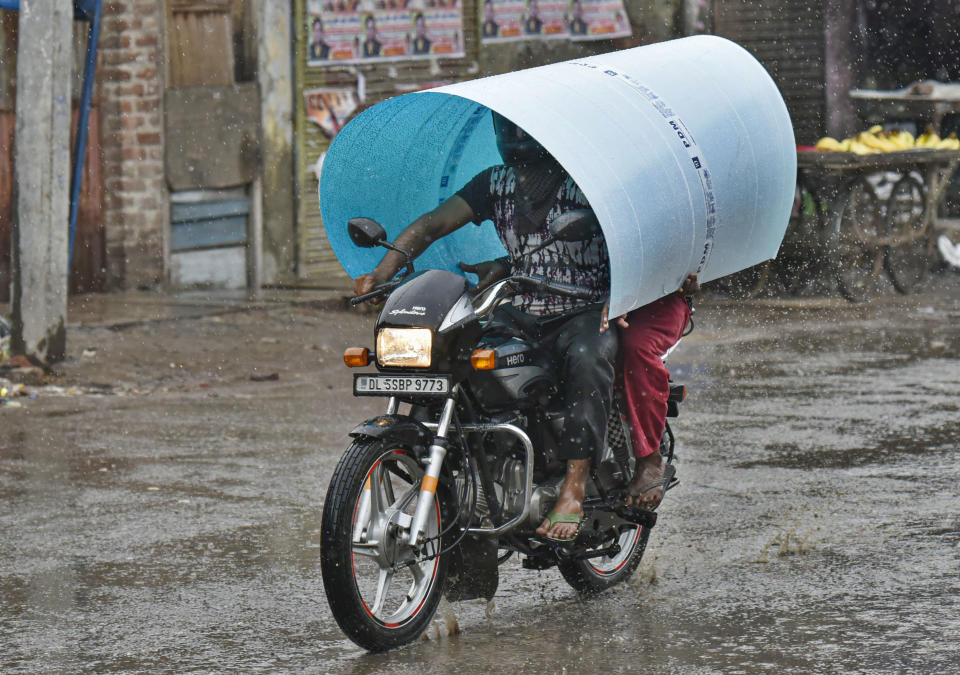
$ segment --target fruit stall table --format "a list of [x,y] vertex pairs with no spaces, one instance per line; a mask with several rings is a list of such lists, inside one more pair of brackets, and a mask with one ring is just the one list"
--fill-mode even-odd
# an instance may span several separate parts
[[960,151],[919,148],[878,154],[860,154],[799,149],[798,154],[798,184],[794,211],[783,251],[790,267],[780,272],[794,283],[802,283],[804,278],[821,271],[832,273],[842,294],[851,301],[863,301],[874,294],[884,268],[898,291],[908,293],[924,279],[930,265],[933,225],[946,187],[960,163]]

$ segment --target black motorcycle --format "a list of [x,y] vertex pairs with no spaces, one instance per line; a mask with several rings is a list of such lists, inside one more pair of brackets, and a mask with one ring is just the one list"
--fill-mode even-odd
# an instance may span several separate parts
[[[590,291],[525,273],[514,274],[473,297],[463,277],[440,269],[416,273],[409,254],[401,250],[408,264],[399,277],[350,302],[386,298],[375,325],[375,351],[353,347],[344,353],[347,366],[362,367],[375,363],[378,371],[354,374],[354,395],[388,397],[386,412],[357,426],[330,482],[323,513],[321,563],[326,594],[335,619],[349,638],[370,651],[383,651],[414,641],[428,626],[443,594],[453,601],[493,597],[498,584],[498,566],[517,552],[525,569],[543,570],[556,565],[568,583],[581,594],[590,595],[626,580],[638,566],[658,514],[623,503],[634,462],[621,394],[616,391],[604,446],[595,449],[581,529],[573,542],[560,544],[534,532],[552,508],[565,473],[565,464],[557,459],[557,442],[565,417],[549,357],[532,337],[537,319],[511,310],[507,303],[516,293],[547,292],[589,299]],[[598,226],[591,211],[574,211],[553,221],[545,246],[557,240],[574,241],[590,238]],[[393,248],[379,223],[358,217],[347,225],[352,241],[359,246]],[[683,386],[671,386],[668,416],[675,416],[685,393]],[[674,437],[668,425],[660,446],[668,463],[673,461]]]

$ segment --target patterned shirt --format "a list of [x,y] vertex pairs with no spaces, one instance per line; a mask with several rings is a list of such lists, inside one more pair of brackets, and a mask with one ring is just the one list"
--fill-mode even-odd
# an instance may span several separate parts
[[[563,213],[577,209],[590,208],[589,202],[571,177],[567,176],[558,188],[555,201],[542,224],[533,233],[525,234],[518,231],[515,220],[516,206],[516,174],[512,167],[502,165],[489,168],[475,176],[457,193],[471,207],[477,226],[488,219],[492,221],[516,271],[524,261],[528,261],[527,252],[537,247],[550,234],[547,224]],[[593,303],[602,302],[608,294],[610,285],[608,253],[603,235],[599,234],[590,240],[574,242],[556,242],[529,257],[528,272],[556,281],[590,289],[595,292],[593,299],[585,300],[545,293],[519,295],[514,302],[518,309],[529,314],[544,316],[567,313]]]

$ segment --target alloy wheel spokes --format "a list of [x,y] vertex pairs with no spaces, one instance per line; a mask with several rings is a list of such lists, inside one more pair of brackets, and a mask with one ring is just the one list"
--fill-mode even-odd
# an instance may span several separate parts
[[375,600],[371,610],[374,615],[378,615],[382,610],[384,602],[394,576],[394,572],[389,569],[381,569],[378,581]]
[[[383,454],[369,472],[357,502],[352,549],[354,556],[354,576],[365,605],[373,617],[388,623],[401,623],[416,614],[433,585],[436,560],[419,561],[424,555],[408,545],[406,538],[420,491],[420,479],[424,471],[412,456],[395,451]],[[435,513],[424,532],[429,539],[440,532]],[[435,547],[427,553],[437,552]]]
[[356,518],[354,524],[352,540],[355,544],[359,544],[365,539],[370,522],[371,508],[371,499],[370,490],[365,487],[362,492],[358,505]]
[[383,539],[382,534],[376,531],[383,528],[387,519],[387,513],[394,502],[392,485],[390,485],[389,474],[385,475],[384,467],[382,462],[378,462],[369,473],[361,494],[358,504],[352,541],[356,544],[371,541],[372,536],[377,542]]
[[371,471],[368,480],[369,492],[371,499],[371,515],[375,518],[382,514],[384,510],[383,489],[382,485],[383,477],[383,466],[382,462],[378,462]]
[[604,572],[609,572],[614,570],[619,567],[622,562],[632,554],[633,548],[633,541],[639,534],[640,528],[634,527],[630,527],[621,529],[609,542],[604,542],[604,546],[609,546],[615,543],[619,545],[621,550],[616,554],[604,556],[591,564],[599,571]]
[[431,580],[420,566],[415,564],[408,568],[413,576],[413,580],[403,602],[393,616],[401,616],[415,609],[416,605],[424,594]]
[[395,498],[393,484],[392,480],[390,478],[390,470],[382,471],[381,480],[381,485],[386,503],[392,506],[395,504]]
[[354,543],[352,549],[354,554],[372,558],[378,558],[380,554],[380,542],[375,540],[359,543]]

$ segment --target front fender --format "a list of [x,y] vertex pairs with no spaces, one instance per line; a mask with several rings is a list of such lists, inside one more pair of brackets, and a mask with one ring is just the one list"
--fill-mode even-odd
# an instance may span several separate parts
[[394,415],[382,415],[363,422],[353,429],[349,435],[354,438],[359,437],[379,438],[391,440],[403,445],[414,448],[418,455],[432,444],[434,434],[421,423],[410,416],[392,414]]

